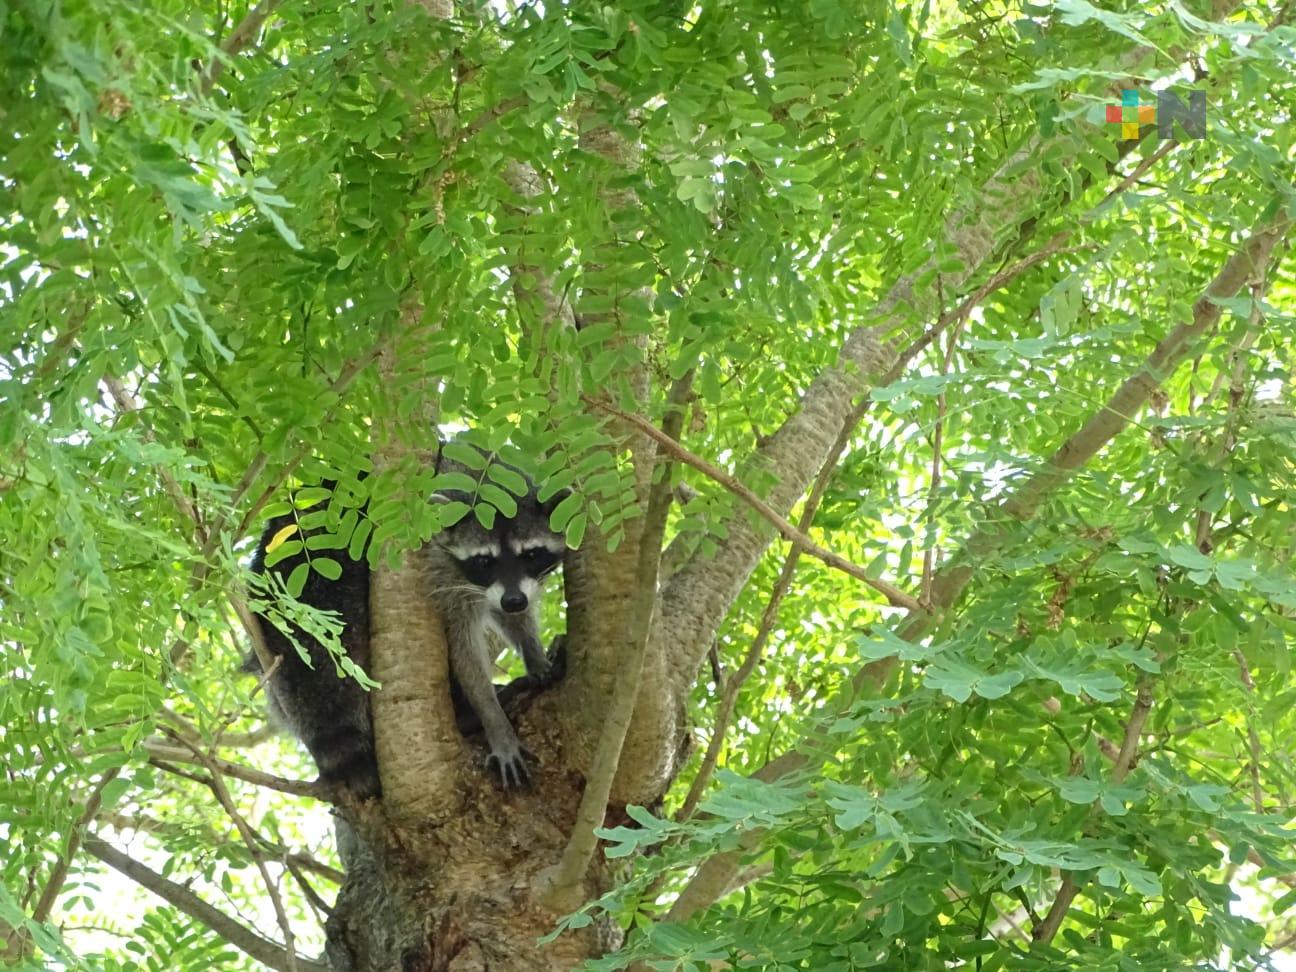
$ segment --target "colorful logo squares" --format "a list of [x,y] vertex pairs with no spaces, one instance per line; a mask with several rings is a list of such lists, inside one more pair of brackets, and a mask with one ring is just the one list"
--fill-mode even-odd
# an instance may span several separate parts
[[1157,116],[1156,104],[1140,104],[1138,90],[1123,89],[1121,104],[1106,106],[1106,123],[1121,125],[1121,139],[1137,139],[1139,135],[1139,125],[1155,124]]

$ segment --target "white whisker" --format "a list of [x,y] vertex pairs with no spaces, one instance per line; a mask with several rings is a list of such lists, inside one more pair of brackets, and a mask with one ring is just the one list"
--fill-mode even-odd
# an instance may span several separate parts
[[478,595],[479,599],[484,596],[484,589],[477,586],[464,584],[465,585],[447,585],[430,589],[429,593],[436,594],[440,594],[456,592],[466,592]]

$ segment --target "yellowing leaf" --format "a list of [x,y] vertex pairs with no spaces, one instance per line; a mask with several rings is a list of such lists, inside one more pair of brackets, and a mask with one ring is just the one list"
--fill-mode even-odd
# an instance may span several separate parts
[[298,531],[298,524],[292,523],[276,531],[266,547],[266,553],[272,552]]

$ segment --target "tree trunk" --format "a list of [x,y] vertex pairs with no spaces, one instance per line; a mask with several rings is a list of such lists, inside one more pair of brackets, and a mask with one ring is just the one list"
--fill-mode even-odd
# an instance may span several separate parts
[[[578,931],[568,931],[551,944],[537,944],[561,916],[537,904],[534,893],[544,868],[560,857],[572,827],[584,783],[583,775],[565,767],[556,713],[558,695],[550,693],[533,700],[527,711],[510,713],[526,746],[536,755],[532,787],[522,792],[503,793],[484,769],[467,767],[456,781],[459,805],[443,822],[408,826],[391,821],[383,812],[381,802],[339,808],[335,829],[346,876],[327,927],[327,960],[337,972],[484,972],[488,970],[569,970],[618,946],[622,932],[611,922],[596,923]],[[613,874],[600,854],[586,875],[587,896],[596,897],[611,886]],[[474,738],[468,741],[477,756],[484,755]]]

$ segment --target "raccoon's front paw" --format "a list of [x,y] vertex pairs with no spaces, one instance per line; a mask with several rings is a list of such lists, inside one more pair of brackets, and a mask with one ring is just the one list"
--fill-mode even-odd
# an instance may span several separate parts
[[543,658],[529,667],[527,674],[535,688],[541,690],[546,688],[555,683],[557,679],[553,667],[548,659]]
[[534,761],[534,757],[521,747],[515,739],[507,745],[493,748],[486,760],[487,770],[498,770],[501,784],[505,790],[526,788],[531,784],[530,770],[527,764],[528,758]]
[[566,673],[567,664],[565,636],[559,636],[552,643],[546,658],[547,668],[545,686],[554,684],[562,680]]

